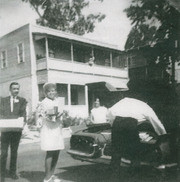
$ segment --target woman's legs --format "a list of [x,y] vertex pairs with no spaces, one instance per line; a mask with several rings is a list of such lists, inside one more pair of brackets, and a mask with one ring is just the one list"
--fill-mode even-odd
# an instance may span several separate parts
[[51,167],[53,155],[53,151],[47,151],[45,159],[45,178],[46,180],[50,179],[51,175],[52,177],[51,171]]
[[54,151],[52,162],[51,166],[52,176],[54,174],[55,168],[56,167],[59,156],[60,151],[58,150],[56,151]]
[[54,173],[56,165],[58,160],[59,154],[60,151],[58,150],[56,151],[47,151],[45,161],[45,178],[46,180],[50,179],[50,178]]

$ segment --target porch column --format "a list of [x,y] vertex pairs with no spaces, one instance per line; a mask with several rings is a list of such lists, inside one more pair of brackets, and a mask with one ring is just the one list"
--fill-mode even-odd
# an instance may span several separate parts
[[31,79],[31,91],[30,89],[28,93],[29,99],[28,107],[30,114],[33,111],[35,111],[38,103],[39,97],[38,83],[37,76],[37,72],[36,74],[37,68],[36,62],[35,45],[35,40],[33,39],[32,30],[31,31],[32,27],[30,23],[29,28],[30,28],[29,32],[30,42],[30,48],[31,64],[31,78],[29,75],[29,79]]
[[94,48],[92,46],[92,51],[91,52],[93,58],[94,56]]
[[45,37],[45,44],[46,58],[47,70],[49,70],[48,62],[49,54],[48,43],[48,39],[49,38]]
[[112,52],[110,52],[110,67],[112,68],[113,63],[112,62]]
[[[91,53],[92,65],[93,67],[95,63],[94,51],[94,48],[92,46]],[[93,76],[94,74],[94,68],[93,70]]]
[[68,84],[68,107],[72,106],[71,105],[71,86],[72,85]]
[[129,63],[129,56],[127,52],[126,63],[127,61],[127,67],[128,75],[128,79],[130,79],[129,72],[130,68]]
[[73,43],[71,41],[71,59],[72,63],[74,60],[73,47]]
[[88,87],[89,86],[85,85],[85,104],[87,108],[87,115],[89,110],[88,96]]

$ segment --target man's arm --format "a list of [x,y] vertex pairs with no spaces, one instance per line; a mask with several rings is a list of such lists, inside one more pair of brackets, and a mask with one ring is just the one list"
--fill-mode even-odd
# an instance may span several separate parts
[[94,119],[92,112],[90,115],[90,118],[91,122],[95,120]]
[[158,135],[162,135],[167,133],[163,125],[160,120],[159,120],[157,116],[153,110],[154,109],[148,108],[147,112],[145,116],[145,117],[149,122],[150,120],[150,122],[155,130],[155,131]]
[[2,98],[0,98],[0,119],[3,119],[4,117],[4,101],[3,103],[4,99]]
[[24,119],[25,124],[26,122],[26,118],[27,114],[26,109],[27,111],[27,103],[26,99],[22,98],[21,108],[20,113],[20,117],[23,117]]

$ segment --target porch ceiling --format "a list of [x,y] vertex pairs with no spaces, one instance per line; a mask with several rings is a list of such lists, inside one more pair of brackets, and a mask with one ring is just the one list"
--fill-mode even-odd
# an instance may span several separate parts
[[120,85],[115,85],[112,83],[107,82],[103,81],[101,82],[95,82],[85,84],[87,85],[89,89],[97,90],[100,91],[100,90],[103,91],[109,91],[111,92],[123,90],[128,90],[127,85],[125,86],[123,83],[120,87]]

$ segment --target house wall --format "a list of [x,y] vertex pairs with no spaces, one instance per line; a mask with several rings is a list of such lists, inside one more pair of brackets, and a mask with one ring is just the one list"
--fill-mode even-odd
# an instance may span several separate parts
[[[62,83],[67,84],[81,85],[85,85],[86,83],[99,82],[103,81],[111,83],[114,86],[118,88],[123,88],[127,87],[128,78],[113,77],[102,75],[93,75],[87,74],[81,73],[83,74],[78,73],[62,71],[54,70],[49,70],[48,72],[48,76],[47,80],[50,82]],[[38,78],[39,82],[40,82],[46,77],[41,75],[42,76]]]
[[[29,25],[26,25],[4,36],[0,39],[0,51],[6,50],[7,52],[7,67],[2,69],[1,67],[0,70],[0,97],[4,97],[9,95],[9,86],[11,82],[18,82],[20,85],[20,93],[19,95],[26,98],[29,104],[29,107],[31,111],[32,99],[32,91],[33,87],[31,73],[31,63],[30,42],[30,38]],[[18,63],[17,48],[18,43],[23,43],[24,51],[24,61],[26,61],[22,63]]]
[[42,71],[38,71],[37,74],[37,83],[39,84],[43,84],[47,82],[48,82],[48,71],[46,70],[40,70]]
[[[0,51],[6,50],[7,52],[7,64],[8,64],[7,68],[4,68],[0,70],[0,84],[6,82],[10,81],[13,79],[14,80],[29,76],[31,75],[31,67],[30,50],[30,46],[29,29],[29,25],[26,25],[8,34],[0,39]],[[17,50],[17,46],[19,43],[23,43],[24,49],[24,58],[25,62],[23,63],[18,63]]]

